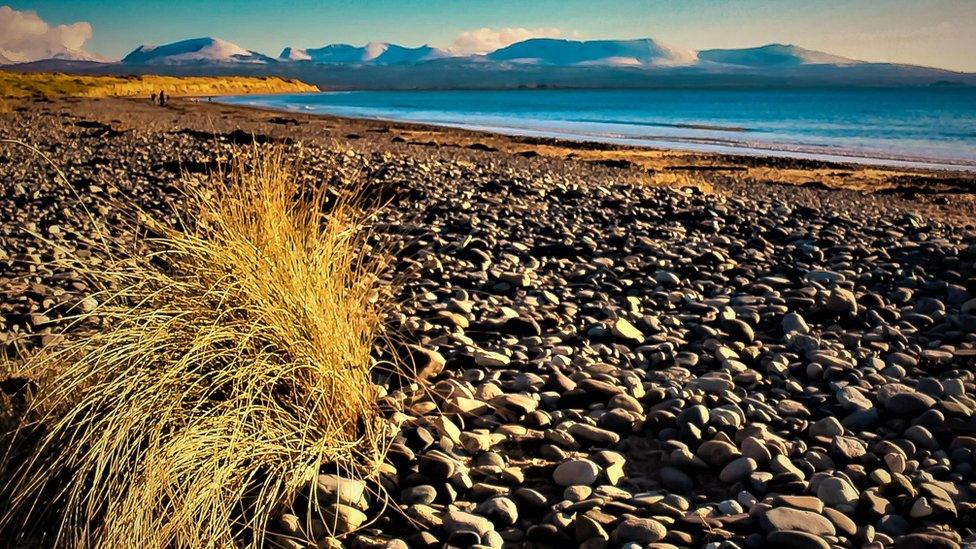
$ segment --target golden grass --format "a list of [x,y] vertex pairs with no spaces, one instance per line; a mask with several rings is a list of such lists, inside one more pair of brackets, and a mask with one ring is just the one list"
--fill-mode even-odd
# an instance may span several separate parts
[[[0,494],[7,503],[2,520],[3,530],[34,540],[43,532],[50,545],[78,547],[196,547],[262,546],[268,525],[323,467],[350,475],[367,473],[379,463],[382,435],[376,416],[377,389],[370,381],[370,352],[378,333],[383,305],[377,282],[382,266],[367,250],[366,215],[350,197],[318,191],[297,195],[291,167],[280,151],[256,151],[248,162],[240,161],[225,175],[189,195],[197,214],[190,229],[181,230],[146,220],[149,231],[139,248],[109,244],[101,264],[81,264],[100,292],[96,311],[82,316],[64,347],[32,358],[27,369],[56,372],[41,386],[16,440],[28,455],[9,462]],[[322,516],[313,496],[310,513]]]
[[8,98],[46,97],[50,98],[70,96],[76,97],[145,96],[162,91],[171,96],[201,96],[258,93],[294,93],[319,91],[317,87],[295,80],[272,77],[250,77],[232,76],[210,77],[181,77],[152,75],[130,76],[98,76],[55,73],[24,73],[0,71],[0,96]]

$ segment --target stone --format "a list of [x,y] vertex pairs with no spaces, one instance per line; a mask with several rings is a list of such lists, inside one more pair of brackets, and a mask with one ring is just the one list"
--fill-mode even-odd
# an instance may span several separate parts
[[916,416],[927,410],[931,409],[936,403],[935,399],[925,394],[912,391],[913,392],[902,392],[896,393],[887,398],[884,402],[885,407],[890,411],[899,415],[906,416]]
[[570,434],[579,439],[584,440],[592,444],[605,446],[616,444],[620,438],[616,433],[583,423],[574,423],[569,429]]
[[894,544],[894,549],[960,549],[960,545],[954,541],[943,536],[933,534],[919,533],[913,533],[896,538]]
[[516,504],[511,500],[506,497],[495,497],[487,500],[478,505],[476,512],[488,518],[496,527],[503,527],[515,524],[518,518],[518,513]]
[[488,351],[479,349],[475,352],[474,357],[475,363],[479,366],[489,368],[500,368],[510,364],[510,358],[499,352]]
[[727,483],[734,483],[745,479],[753,472],[757,470],[758,466],[755,460],[749,457],[740,457],[728,463],[721,471],[719,475],[720,480]]
[[783,332],[787,334],[792,333],[809,334],[810,330],[809,326],[801,315],[795,312],[791,312],[784,315],[781,323]]
[[482,536],[494,529],[492,523],[486,518],[469,513],[457,510],[451,510],[443,513],[443,527],[450,535],[459,532],[472,532]]
[[827,507],[823,509],[823,513],[834,525],[838,532],[838,535],[845,535],[849,537],[857,535],[858,528],[857,524],[847,515],[839,511],[829,507]]
[[623,318],[618,318],[612,325],[611,331],[614,336],[624,341],[636,344],[642,344],[645,340],[645,335],[627,320]]
[[655,520],[647,518],[625,517],[614,529],[611,534],[611,538],[615,543],[620,544],[631,542],[643,544],[654,543],[664,539],[667,532],[663,524]]
[[340,536],[355,530],[365,523],[367,519],[366,513],[348,505],[337,504],[332,504],[323,508],[322,513],[322,519],[327,529],[332,536]]
[[443,370],[446,363],[445,357],[437,351],[414,345],[408,346],[410,358],[414,369],[416,378],[421,381],[426,381],[440,374]]
[[428,485],[420,485],[408,488],[402,491],[400,499],[401,503],[408,505],[422,504],[426,505],[432,503],[436,498],[437,493],[435,487]]
[[858,491],[847,481],[838,477],[829,477],[821,481],[817,489],[817,496],[827,505],[835,508],[842,505],[849,506],[856,505],[859,495]]
[[528,395],[522,394],[503,394],[495,397],[490,400],[490,404],[496,408],[511,410],[521,416],[528,414],[534,411],[538,408],[538,401]]
[[589,486],[595,483],[601,472],[601,468],[593,462],[587,459],[574,459],[565,461],[556,467],[553,473],[553,479],[557,485],[565,487],[575,485],[584,485]]
[[700,445],[696,455],[710,465],[716,467],[723,466],[740,455],[740,451],[731,443],[719,440],[709,440]]
[[916,519],[919,519],[931,516],[934,512],[933,508],[925,497],[919,497],[913,504],[909,512],[909,516]]
[[852,387],[847,386],[839,390],[836,395],[837,401],[844,407],[850,410],[870,410],[873,406],[872,402],[860,391]]
[[835,436],[831,444],[831,453],[839,457],[849,460],[854,460],[863,456],[868,452],[863,442],[854,437],[844,436]]
[[786,506],[801,510],[810,511],[818,514],[822,513],[824,509],[823,502],[816,497],[808,496],[781,495],[774,497],[773,504],[776,506]]
[[826,302],[826,308],[833,312],[848,314],[852,315],[856,314],[858,310],[858,306],[856,298],[853,293],[848,290],[838,287],[834,287],[828,296]]
[[362,480],[348,478],[333,474],[319,474],[316,480],[316,495],[320,505],[338,504],[349,505],[363,511],[367,509],[369,505],[366,496],[366,485]]
[[453,475],[456,469],[455,462],[449,458],[437,453],[429,452],[420,457],[419,464],[420,472],[429,478],[436,480],[445,480]]
[[831,416],[818,421],[811,424],[809,428],[809,435],[817,437],[825,437],[829,438],[845,434],[844,433],[844,429],[839,420]]
[[825,517],[816,513],[788,507],[776,507],[767,511],[762,517],[761,522],[762,526],[766,531],[793,530],[801,531],[820,536],[828,535],[832,536],[836,534],[836,530],[833,524]]

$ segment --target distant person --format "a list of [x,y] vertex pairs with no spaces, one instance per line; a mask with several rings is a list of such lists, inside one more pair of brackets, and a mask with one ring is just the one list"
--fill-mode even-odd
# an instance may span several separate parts
[[167,97],[164,91],[160,91],[159,94],[159,104],[161,107],[165,107]]
[[156,104],[157,100],[157,95],[154,91],[152,94],[151,92],[151,100],[154,105]]

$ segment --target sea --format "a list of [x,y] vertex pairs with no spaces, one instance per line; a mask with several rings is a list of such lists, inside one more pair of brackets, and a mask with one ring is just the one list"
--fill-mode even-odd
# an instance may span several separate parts
[[342,91],[285,95],[250,95],[218,98],[221,102],[297,112],[429,124],[521,136],[544,137],[692,151],[803,158],[886,166],[976,171],[976,88],[914,88],[910,89],[604,90],[533,89],[496,91],[478,90],[426,91]]

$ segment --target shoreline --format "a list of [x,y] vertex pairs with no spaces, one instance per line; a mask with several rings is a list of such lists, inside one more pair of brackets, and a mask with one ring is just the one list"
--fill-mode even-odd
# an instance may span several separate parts
[[953,218],[965,223],[976,216],[976,172],[868,166],[843,161],[835,162],[760,154],[754,155],[710,153],[579,141],[545,137],[515,136],[414,122],[388,121],[303,112],[287,112],[261,106],[202,101],[189,98],[175,98],[163,109],[145,100],[130,98],[99,98],[95,99],[66,99],[26,103],[21,111],[43,116],[69,112],[125,132],[148,126],[163,129],[185,126],[218,134],[215,128],[232,128],[239,134],[254,134],[261,140],[319,142],[360,150],[380,150],[410,155],[458,157],[481,163],[483,154],[500,162],[515,162],[611,174],[617,181],[633,184],[696,188],[704,192],[738,193],[759,187],[801,187],[806,189],[850,192],[911,203],[913,209],[924,209],[941,218]]
[[[648,124],[626,121],[552,120],[547,127],[541,121],[519,125],[513,117],[509,125],[504,119],[493,122],[482,117],[460,115],[450,120],[413,119],[384,115],[362,115],[286,105],[279,106],[257,103],[252,95],[214,97],[214,102],[237,107],[250,107],[276,112],[375,121],[390,124],[420,125],[463,130],[513,137],[553,139],[586,144],[609,144],[640,149],[754,157],[769,157],[895,169],[914,169],[952,173],[976,173],[976,160],[938,156],[914,155],[908,152],[885,152],[877,149],[849,147],[833,147],[827,144],[742,140],[704,135],[631,135],[612,131],[611,127],[602,130],[574,126],[589,124],[613,124],[710,131],[726,134],[747,134],[753,131],[742,127],[728,127],[709,124],[661,123]],[[273,94],[257,94],[258,100]]]
[[[976,173],[976,165],[954,164],[935,161],[865,156],[857,154],[853,151],[831,154],[784,148],[776,148],[777,144],[769,143],[767,147],[737,143],[731,140],[726,143],[712,142],[705,140],[682,140],[678,138],[669,139],[665,137],[635,138],[608,136],[604,137],[576,134],[565,134],[540,130],[445,123],[436,125],[440,127],[453,128],[518,137],[549,138],[584,143],[601,143],[664,151],[672,150],[679,151],[730,155],[735,156],[766,157],[818,161],[832,163],[848,163],[883,168],[904,168],[966,173],[971,172]],[[406,122],[393,119],[380,119],[387,122]]]
[[730,186],[779,185],[895,196],[914,200],[946,202],[952,196],[952,209],[976,209],[976,172],[961,170],[943,170],[920,167],[895,167],[858,164],[845,159],[831,161],[765,154],[747,155],[737,151],[728,154],[583,141],[546,137],[518,136],[417,122],[393,121],[296,111],[286,111],[258,105],[218,103],[194,103],[206,109],[221,108],[224,113],[265,120],[293,121],[297,124],[320,125],[354,140],[365,139],[368,133],[371,140],[381,133],[400,146],[432,148],[465,148],[500,154],[572,162],[607,168],[625,176],[627,181],[675,186],[691,186],[706,190]]

